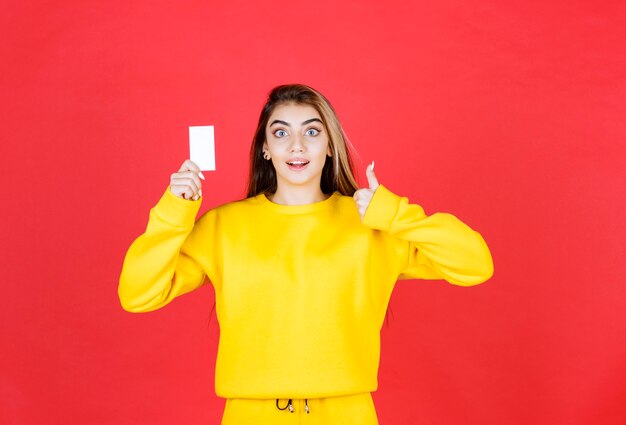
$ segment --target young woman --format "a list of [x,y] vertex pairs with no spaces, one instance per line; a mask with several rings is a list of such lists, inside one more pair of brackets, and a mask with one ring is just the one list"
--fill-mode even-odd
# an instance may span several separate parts
[[220,336],[216,368],[216,394],[227,399],[222,424],[299,424],[302,419],[311,424],[378,424],[370,392],[376,390],[379,355],[379,334],[393,286],[398,279],[444,279],[456,285],[474,285],[489,279],[493,270],[491,255],[482,237],[452,215],[440,213],[427,216],[422,208],[396,195],[377,182],[373,163],[366,169],[369,187],[359,189],[353,176],[352,165],[341,124],[329,102],[318,91],[303,85],[286,85],[273,88],[261,114],[252,145],[248,198],[212,209],[195,222],[202,197],[202,172],[189,160],[184,162],[157,205],[152,209],[146,232],[133,243],[126,255],[118,292],[123,308],[132,312],[150,311],[162,307],[176,297],[196,289],[208,279],[214,287]]

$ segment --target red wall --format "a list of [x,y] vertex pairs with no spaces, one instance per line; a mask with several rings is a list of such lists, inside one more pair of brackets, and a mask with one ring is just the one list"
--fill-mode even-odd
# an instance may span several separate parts
[[25,2],[13,0],[0,5],[0,57],[2,196],[1,256],[4,272],[0,305],[0,424],[218,424],[223,404],[213,393],[213,372],[218,332],[210,286],[178,299],[159,312],[137,315],[122,312],[117,297],[117,281],[126,248],[144,230],[149,211],[186,155],[188,125],[216,125],[217,171],[206,176],[204,209],[243,196],[249,144],[265,94],[279,83],[302,82],[317,87],[331,99],[358,153],[362,183],[365,165],[374,158],[380,182],[426,208],[426,212],[450,211],[482,233],[492,250],[496,274],[486,285],[463,289],[438,281],[399,282],[391,300],[393,319],[383,331],[379,390],[374,394],[381,424],[626,424],[626,299],[624,257],[626,190],[626,4],[618,1],[492,2],[449,0],[435,2],[235,1]]

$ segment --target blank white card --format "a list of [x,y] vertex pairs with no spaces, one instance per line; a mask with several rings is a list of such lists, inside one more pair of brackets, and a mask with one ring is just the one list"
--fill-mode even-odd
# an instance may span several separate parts
[[214,134],[214,126],[189,126],[190,157],[191,161],[198,165],[201,170],[206,171],[215,171],[215,165]]

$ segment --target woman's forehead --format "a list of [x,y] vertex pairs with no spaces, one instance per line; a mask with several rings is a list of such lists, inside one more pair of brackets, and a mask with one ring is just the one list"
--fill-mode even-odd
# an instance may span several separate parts
[[291,124],[299,124],[312,118],[317,118],[321,120],[321,117],[317,110],[311,105],[303,104],[288,103],[286,104],[282,104],[277,106],[272,113],[268,122],[269,125],[276,119],[287,122]]

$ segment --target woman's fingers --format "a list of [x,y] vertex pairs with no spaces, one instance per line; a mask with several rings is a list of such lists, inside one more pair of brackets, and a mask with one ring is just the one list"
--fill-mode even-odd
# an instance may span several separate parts
[[192,171],[185,171],[183,172],[175,173],[171,175],[170,181],[179,184],[188,184],[192,186],[193,190],[197,192],[200,188],[201,190],[202,184],[199,178],[198,174]]
[[367,188],[356,190],[353,197],[359,213],[362,220],[366,210],[369,205],[374,194],[375,190]]
[[199,199],[202,195],[202,184],[200,178],[205,179],[198,166],[190,160],[185,160],[181,166],[178,172],[174,173],[170,176],[170,189],[173,194],[184,199],[193,200]]
[[194,162],[189,159],[186,159],[182,164],[178,172],[189,171],[195,171],[196,173],[200,173],[200,169],[199,168]]
[[173,193],[179,192],[180,194],[184,194],[184,199],[190,199],[201,192],[201,187],[196,180],[198,178],[189,177],[176,173],[171,176],[170,182],[170,186],[177,190]]
[[202,180],[206,180],[200,169],[194,162],[189,159],[185,160],[180,169],[179,172],[189,170],[195,172]]
[[369,188],[363,188],[356,191],[353,196],[359,213],[362,221],[366,211],[373,197],[375,192],[379,185],[377,178],[374,172],[374,161],[367,166],[366,173]]
[[372,163],[367,167],[366,171],[366,175],[368,182],[369,188],[373,190],[376,190],[379,185],[379,183],[376,176],[374,172],[374,161],[372,161]]

